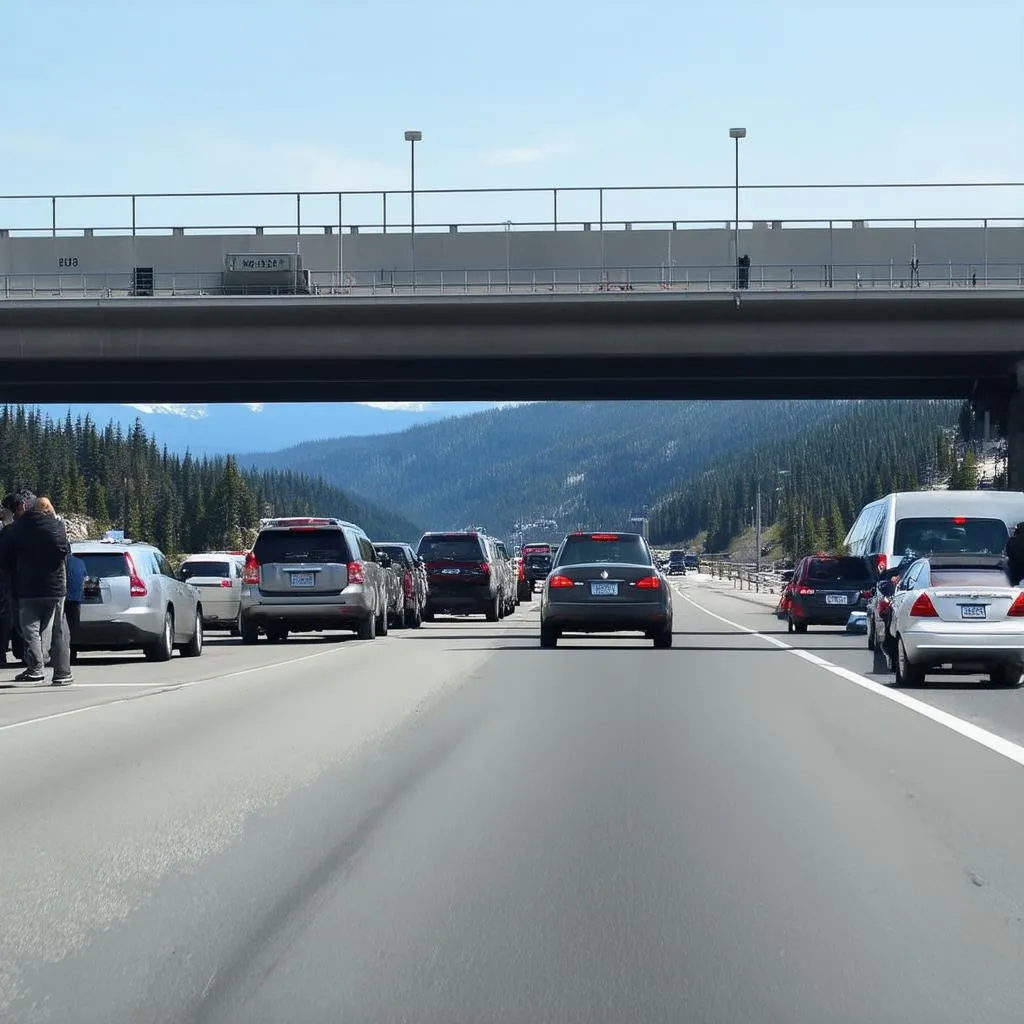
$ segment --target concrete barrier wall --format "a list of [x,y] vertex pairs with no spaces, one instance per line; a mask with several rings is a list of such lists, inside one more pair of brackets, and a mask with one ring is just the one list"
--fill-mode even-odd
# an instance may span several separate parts
[[[226,254],[300,252],[307,270],[358,275],[362,282],[408,271],[413,260],[409,234],[336,234],[230,235],[19,237],[0,238],[0,275],[37,275],[128,274],[136,266],[153,267],[157,274],[220,274]],[[671,263],[676,282],[689,273],[692,282],[732,275],[733,233],[725,229],[655,230],[421,233],[414,240],[418,273],[492,272],[503,276],[509,267],[519,276],[557,269],[565,275],[587,268],[586,280],[599,277],[602,266],[613,280],[622,268],[649,268],[648,277]],[[909,277],[910,260],[916,251],[922,278],[940,280],[950,269],[959,280],[975,271],[981,281],[987,265],[992,277],[1017,278],[1024,263],[1024,227],[886,228],[753,228],[741,230],[739,249],[751,258],[751,282],[754,287],[763,273],[780,280],[789,268],[802,268],[797,276],[804,280],[832,264],[836,282],[854,279],[859,272],[864,282],[888,280],[891,268],[896,281]]]

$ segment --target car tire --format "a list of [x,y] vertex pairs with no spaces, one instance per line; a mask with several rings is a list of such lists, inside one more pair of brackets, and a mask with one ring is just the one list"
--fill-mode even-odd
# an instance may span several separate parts
[[357,638],[361,640],[373,641],[377,635],[377,619],[375,615],[370,614],[359,627],[357,631]]
[[408,624],[407,617],[407,611],[403,600],[398,614],[396,615],[394,623],[395,628],[400,629],[406,629]]
[[289,632],[287,629],[267,629],[267,635],[269,642],[276,644],[280,644],[284,643],[288,640]]
[[143,647],[143,653],[147,660],[159,662],[165,662],[170,660],[173,654],[174,647],[173,642],[174,623],[172,610],[168,609],[165,613],[163,629],[158,640]]
[[653,647],[656,649],[668,649],[672,647],[673,639],[673,632],[670,625],[655,632],[653,636]]
[[377,618],[376,625],[376,635],[383,637],[388,635],[389,629],[389,614],[386,605]]
[[259,633],[259,628],[257,624],[248,620],[240,619],[240,634],[243,645],[252,645],[258,643]]
[[191,658],[202,656],[204,645],[204,631],[203,620],[201,610],[197,610],[193,635],[189,642],[181,647],[181,656]]
[[559,634],[557,630],[547,626],[542,625],[540,633],[540,647],[550,649],[556,647],[559,639]]
[[923,666],[910,663],[907,658],[905,647],[901,637],[896,637],[897,653],[895,670],[896,686],[902,688],[917,688],[923,686],[926,680],[926,671]]
[[415,610],[412,613],[411,618],[406,617],[409,628],[416,629],[421,627],[423,620],[422,610],[417,606]]
[[1024,670],[1020,665],[1007,665],[995,666],[990,672],[991,685],[1015,689],[1020,688],[1024,682]]
[[234,623],[231,628],[230,633],[231,637],[238,637],[242,635],[242,618],[241,609],[239,612]]
[[499,598],[495,598],[491,604],[488,607],[485,613],[486,619],[489,622],[497,622],[501,617],[501,607]]
[[867,637],[866,641],[868,650],[872,652],[876,649],[876,645],[875,624],[873,614],[869,613],[868,618]]

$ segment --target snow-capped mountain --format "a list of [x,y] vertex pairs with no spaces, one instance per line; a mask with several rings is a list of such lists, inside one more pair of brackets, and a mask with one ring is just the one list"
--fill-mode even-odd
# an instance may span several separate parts
[[175,453],[188,449],[197,454],[209,454],[274,450],[316,439],[393,433],[417,425],[491,408],[500,403],[381,402],[377,403],[274,403],[196,404],[44,405],[39,408],[53,419],[64,419],[69,410],[73,419],[88,415],[102,427],[112,420],[128,430],[139,418],[148,433]]

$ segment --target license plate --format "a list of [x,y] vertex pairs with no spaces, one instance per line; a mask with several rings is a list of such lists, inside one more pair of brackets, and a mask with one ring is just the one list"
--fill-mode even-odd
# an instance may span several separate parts
[[290,576],[291,582],[291,586],[297,588],[312,588],[314,585],[314,573],[292,573]]
[[961,605],[961,613],[963,619],[985,619],[987,615],[986,605],[973,605]]
[[826,594],[826,604],[831,605],[846,605],[848,602],[847,595],[843,594]]
[[461,570],[458,568],[446,568],[442,570],[442,575],[459,575]]
[[591,582],[591,594],[594,596],[617,596],[618,592],[618,583],[596,582]]

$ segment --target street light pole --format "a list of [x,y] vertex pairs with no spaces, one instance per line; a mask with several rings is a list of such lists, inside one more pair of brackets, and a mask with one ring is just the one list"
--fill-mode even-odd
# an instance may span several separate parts
[[404,134],[405,140],[410,143],[410,222],[411,232],[410,236],[411,256],[412,284],[414,291],[416,284],[415,221],[415,146],[417,142],[422,141],[422,132],[417,130],[407,130]]
[[735,185],[734,189],[735,201],[734,234],[734,247],[735,281],[738,290],[740,282],[739,272],[739,140],[746,137],[746,128],[731,128],[728,135],[734,140],[735,148]]
[[762,547],[762,517],[761,484],[759,480],[757,484],[756,501],[756,572],[760,573],[761,569]]

